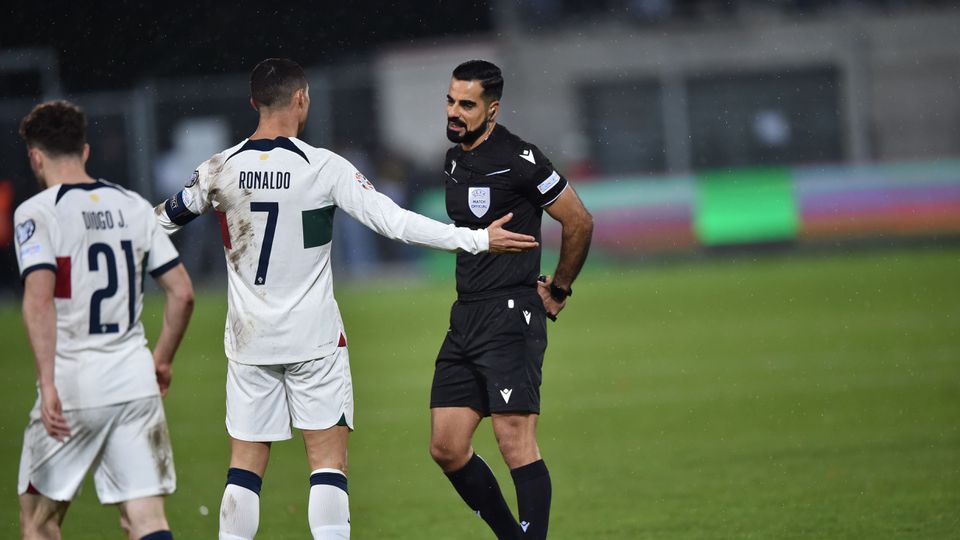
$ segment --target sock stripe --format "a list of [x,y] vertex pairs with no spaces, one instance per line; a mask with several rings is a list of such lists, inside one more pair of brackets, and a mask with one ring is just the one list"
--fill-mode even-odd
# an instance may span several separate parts
[[253,492],[259,496],[262,486],[262,478],[256,474],[250,471],[237,468],[229,468],[227,478],[226,484],[233,484],[247,489]]
[[312,474],[310,477],[310,482],[311,486],[322,485],[330,485],[336,487],[349,494],[348,489],[348,482],[346,476],[340,473],[332,472],[318,472]]

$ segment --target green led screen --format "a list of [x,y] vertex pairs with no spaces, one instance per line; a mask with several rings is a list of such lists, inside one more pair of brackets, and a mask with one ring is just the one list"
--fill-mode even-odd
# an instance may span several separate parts
[[712,246],[791,240],[797,237],[799,222],[798,210],[793,193],[790,173],[787,169],[776,168],[704,173],[697,177],[698,197],[694,220],[695,233],[703,245]]

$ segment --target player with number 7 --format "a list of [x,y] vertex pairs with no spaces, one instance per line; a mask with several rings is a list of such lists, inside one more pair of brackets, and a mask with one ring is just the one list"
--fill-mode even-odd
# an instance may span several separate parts
[[310,104],[309,87],[302,68],[291,60],[271,58],[261,62],[251,71],[250,104],[259,114],[259,123],[253,135],[201,164],[183,189],[155,209],[161,226],[171,233],[212,209],[220,222],[228,275],[228,308],[224,342],[227,360],[226,425],[231,443],[231,459],[220,514],[220,539],[253,539],[259,526],[259,496],[272,442],[291,438],[291,425],[303,432],[309,470],[308,520],[314,539],[348,539],[350,528],[347,481],[347,441],[354,424],[354,404],[345,331],[334,295],[330,260],[334,213],[341,210],[378,233],[404,243],[449,251],[510,253],[530,250],[538,245],[533,237],[506,231],[503,227],[511,215],[476,230],[441,223],[401,208],[375,188],[350,162],[329,150],[313,147],[298,138],[307,119]]

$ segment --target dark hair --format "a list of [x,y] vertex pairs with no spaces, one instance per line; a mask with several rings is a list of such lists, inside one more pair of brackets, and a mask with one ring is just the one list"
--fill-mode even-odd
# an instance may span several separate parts
[[255,66],[250,76],[250,85],[251,97],[258,106],[282,106],[288,104],[293,95],[297,90],[307,88],[306,76],[301,66],[292,60],[280,58],[268,58]]
[[86,142],[86,132],[87,122],[85,114],[78,106],[63,100],[43,102],[35,106],[22,120],[19,127],[19,134],[29,148],[37,148],[54,156],[71,155],[82,155],[84,146]]
[[500,68],[490,62],[483,60],[471,60],[461,64],[454,69],[453,74],[453,78],[457,80],[466,81],[479,80],[484,91],[482,95],[487,99],[498,100],[502,97],[503,87],[504,82]]

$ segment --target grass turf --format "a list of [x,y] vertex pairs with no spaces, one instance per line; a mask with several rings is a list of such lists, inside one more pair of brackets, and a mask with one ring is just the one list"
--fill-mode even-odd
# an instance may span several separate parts
[[[595,269],[584,275],[559,323],[550,325],[539,439],[555,485],[550,536],[561,539],[872,538],[958,538],[960,525],[960,249],[934,249],[798,258],[739,259],[638,269]],[[427,455],[429,416],[427,406],[433,359],[445,331],[453,285],[374,282],[337,287],[349,337],[357,407],[350,452],[353,538],[361,539],[488,538],[492,536],[460,500]],[[165,404],[174,443],[179,489],[166,503],[177,538],[214,538],[228,455],[224,427],[223,292],[203,294],[175,368],[174,384]],[[16,305],[0,309],[6,359],[0,423],[0,486],[5,486],[0,513],[0,538],[17,536],[16,476],[23,430],[33,398],[33,365]],[[309,475],[298,434],[293,441],[275,444],[263,491],[259,539],[308,538],[305,510]],[[64,530],[68,539],[122,538],[115,509],[99,505],[89,482],[69,511]],[[513,487],[485,420],[475,444],[494,469],[511,504]],[[151,297],[145,321],[152,336],[158,331],[160,300]]]

